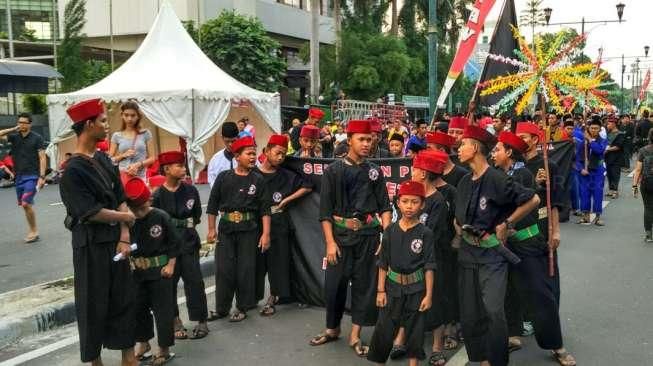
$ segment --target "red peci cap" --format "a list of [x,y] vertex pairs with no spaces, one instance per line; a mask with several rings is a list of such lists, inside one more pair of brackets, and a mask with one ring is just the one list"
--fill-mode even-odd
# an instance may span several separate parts
[[515,134],[511,132],[507,131],[502,131],[498,137],[498,141],[523,154],[528,150],[528,146],[520,137]]
[[124,186],[125,195],[130,205],[136,206],[140,206],[149,200],[151,194],[149,189],[141,178],[133,177],[126,182]]
[[452,147],[456,142],[456,138],[447,134],[437,131],[433,132],[426,133],[425,139],[427,144],[431,143],[449,147]]
[[371,133],[371,126],[369,121],[367,120],[350,120],[347,124],[347,128],[346,132],[349,134],[358,133],[368,134]]
[[462,138],[468,138],[476,140],[485,144],[492,144],[496,141],[495,137],[491,133],[484,129],[474,125],[469,125],[465,127]]
[[457,117],[452,117],[449,122],[448,129],[465,129],[469,122],[467,118],[461,117],[455,116]]
[[287,136],[278,134],[274,134],[270,136],[270,137],[267,144],[270,145],[277,145],[286,148],[288,147],[288,141],[289,141]]
[[413,160],[412,167],[417,168],[438,174],[442,174],[445,166],[448,159],[448,155],[444,152],[433,150],[422,150],[417,154]]
[[109,149],[109,142],[105,139],[103,140],[101,140],[96,143],[96,149],[103,152],[107,152]]
[[418,196],[424,198],[425,196],[425,189],[423,184],[412,180],[408,180],[400,184],[398,192],[398,196],[409,195]]
[[381,123],[378,118],[372,117],[374,118],[368,118],[370,125],[371,132],[380,133],[384,130],[383,129]]
[[304,137],[312,139],[319,139],[320,131],[318,127],[311,125],[304,125],[301,130],[300,133],[300,137]]
[[104,107],[101,99],[97,98],[79,102],[73,105],[67,109],[67,113],[70,118],[74,123],[78,123],[88,121],[86,120],[92,119],[103,113],[104,113]]
[[160,166],[162,166],[175,163],[184,164],[186,160],[185,154],[183,152],[177,151],[167,151],[169,152],[165,152],[158,155],[158,159]]
[[151,176],[148,180],[149,185],[150,189],[156,188],[162,186],[165,181],[166,181],[166,177],[162,175],[154,175],[156,176]]
[[310,108],[308,114],[310,118],[314,118],[315,119],[320,120],[324,117],[325,113],[321,110],[317,108]]
[[256,147],[256,145],[255,141],[252,137],[248,136],[247,136],[240,138],[233,142],[231,146],[231,151],[234,153],[239,153],[243,148],[250,147]]
[[530,122],[521,122],[516,124],[516,134],[528,133],[529,134],[540,137],[541,135],[541,131],[538,126],[534,123]]

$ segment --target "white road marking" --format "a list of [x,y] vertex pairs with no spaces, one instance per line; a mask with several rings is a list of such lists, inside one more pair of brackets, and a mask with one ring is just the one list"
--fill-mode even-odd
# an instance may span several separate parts
[[209,205],[208,204],[204,204],[200,207],[205,208]]
[[463,345],[450,359],[446,364],[449,366],[462,366],[466,365],[469,361],[466,349]]
[[[14,366],[22,364],[51,353],[79,342],[79,336],[75,335],[31,351],[17,356],[13,358],[0,363],[0,366]],[[205,293],[208,294],[215,292],[215,286],[211,286],[205,289]],[[186,303],[186,298],[183,296],[178,298],[177,303],[180,305]]]
[[57,202],[49,204],[49,206],[58,206],[63,205],[63,202]]

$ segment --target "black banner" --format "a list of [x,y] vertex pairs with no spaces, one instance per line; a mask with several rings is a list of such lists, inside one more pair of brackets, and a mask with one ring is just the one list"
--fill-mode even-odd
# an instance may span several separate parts
[[[319,210],[319,194],[322,176],[325,169],[334,159],[301,158],[288,157],[284,163],[285,167],[308,177],[315,185],[314,191],[292,206],[289,211],[295,231],[295,243],[291,244],[293,265],[292,278],[295,296],[299,302],[320,306],[324,306],[324,271],[322,267],[325,254],[325,245],[321,226],[318,220]],[[408,158],[396,159],[371,159],[369,160],[379,166],[384,175],[389,196],[392,201],[396,192],[398,184],[410,178],[412,160]],[[549,144],[548,156],[550,160],[557,164],[561,175],[564,179],[564,188],[568,193],[568,178],[575,152],[573,143],[565,141]]]

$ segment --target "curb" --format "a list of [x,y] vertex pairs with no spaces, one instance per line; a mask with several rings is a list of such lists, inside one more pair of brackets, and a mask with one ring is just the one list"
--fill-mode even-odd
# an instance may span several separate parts
[[[70,300],[57,306],[45,307],[40,309],[38,313],[28,316],[20,318],[8,318],[0,319],[0,350],[26,337],[31,336],[76,322],[76,314],[75,310],[74,299],[70,297]],[[204,278],[213,275],[215,271],[214,257],[211,255],[200,261],[200,268]]]

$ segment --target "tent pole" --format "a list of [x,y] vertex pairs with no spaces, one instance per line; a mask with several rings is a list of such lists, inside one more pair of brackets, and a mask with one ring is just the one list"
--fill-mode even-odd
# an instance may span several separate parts
[[[194,142],[195,130],[195,98],[194,89],[191,89],[191,142]],[[195,178],[194,173],[193,171],[190,172],[191,176],[191,181],[195,183]],[[188,146],[191,145],[187,143],[186,145],[187,147],[187,152],[188,150]],[[192,165],[195,166],[195,164]]]

